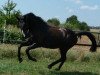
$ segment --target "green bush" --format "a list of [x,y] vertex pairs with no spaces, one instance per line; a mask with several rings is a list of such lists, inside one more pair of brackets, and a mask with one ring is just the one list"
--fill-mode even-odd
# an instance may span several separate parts
[[[4,42],[7,43],[17,43],[17,41],[21,40],[23,37],[21,33],[19,32],[14,32],[5,30],[5,41]],[[0,29],[0,41],[3,42],[3,41],[4,35],[4,29]]]

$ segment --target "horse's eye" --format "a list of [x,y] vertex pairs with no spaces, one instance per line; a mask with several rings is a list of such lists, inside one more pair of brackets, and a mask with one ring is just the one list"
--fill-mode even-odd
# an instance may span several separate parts
[[23,19],[20,19],[20,22],[23,22]]

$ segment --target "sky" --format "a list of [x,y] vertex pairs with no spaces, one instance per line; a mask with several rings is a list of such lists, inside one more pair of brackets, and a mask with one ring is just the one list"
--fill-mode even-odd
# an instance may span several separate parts
[[[100,0],[11,0],[16,3],[17,3],[17,5],[15,9],[18,10],[19,10],[23,13],[21,14],[25,14],[31,12],[33,12],[35,15],[39,16],[45,20],[47,20],[53,18],[58,18],[62,23],[66,21],[67,18],[73,15],[76,15],[77,16],[79,21],[83,22],[83,21],[87,23],[90,26],[100,26]],[[2,4],[3,5],[8,1],[6,0],[0,0],[0,8],[2,8]]]

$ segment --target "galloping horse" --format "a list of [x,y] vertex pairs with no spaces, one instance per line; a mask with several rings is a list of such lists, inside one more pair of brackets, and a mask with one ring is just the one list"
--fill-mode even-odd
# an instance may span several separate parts
[[59,57],[61,58],[53,62],[49,65],[48,66],[49,70],[50,69],[56,64],[60,63],[59,67],[58,68],[59,71],[66,59],[66,55],[67,51],[71,48],[77,43],[78,39],[78,37],[82,37],[80,36],[85,35],[91,40],[92,44],[90,50],[91,52],[95,52],[97,47],[96,41],[94,36],[89,32],[82,32],[76,33],[73,31],[69,29],[67,29],[51,26],[47,23],[40,17],[33,14],[33,13],[29,13],[22,16],[18,17],[17,18],[19,22],[19,25],[21,29],[24,34],[24,35],[27,40],[21,43],[21,44],[18,48],[18,56],[19,62],[22,62],[22,59],[20,53],[21,47],[26,46],[30,46],[26,49],[26,53],[29,59],[35,61],[36,61],[36,59],[30,56],[29,52],[32,48],[33,49],[40,47],[50,48],[52,49],[59,48],[61,57]]

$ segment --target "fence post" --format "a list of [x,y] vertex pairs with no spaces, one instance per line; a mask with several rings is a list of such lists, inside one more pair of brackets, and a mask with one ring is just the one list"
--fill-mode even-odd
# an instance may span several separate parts
[[5,38],[6,32],[5,34],[6,27],[5,29],[6,25],[6,19],[4,22],[4,28],[3,33],[4,31],[3,38],[3,43],[5,43],[6,37]]
[[100,45],[100,32],[99,30],[98,37],[98,45]]

